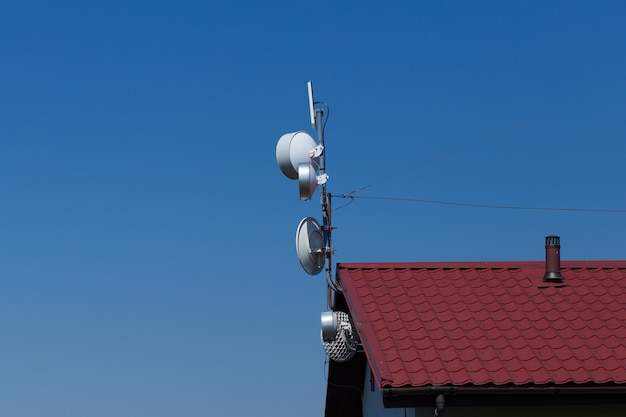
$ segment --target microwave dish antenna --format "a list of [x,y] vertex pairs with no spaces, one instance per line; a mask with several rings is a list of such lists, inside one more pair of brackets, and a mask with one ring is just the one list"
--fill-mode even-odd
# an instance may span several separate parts
[[317,186],[317,179],[315,169],[312,164],[308,163],[300,163],[298,167],[299,193],[301,200],[309,200],[313,195]]
[[318,178],[317,171],[320,165],[320,158],[323,153],[323,149],[308,133],[301,131],[284,134],[279,140],[276,147],[276,159],[279,167],[285,176],[291,179],[297,179],[299,183],[300,200],[309,200],[314,194],[318,184],[325,180],[326,177]]
[[317,220],[311,217],[306,217],[299,223],[296,234],[296,248],[297,256],[303,269],[310,275],[316,275],[320,273],[324,265],[326,251],[324,245],[324,238],[321,225]]
[[298,168],[301,163],[312,163],[317,170],[319,163],[319,153],[316,149],[318,145],[313,137],[304,131],[299,131],[282,135],[276,146],[276,159],[279,167],[285,176],[291,179],[298,179]]

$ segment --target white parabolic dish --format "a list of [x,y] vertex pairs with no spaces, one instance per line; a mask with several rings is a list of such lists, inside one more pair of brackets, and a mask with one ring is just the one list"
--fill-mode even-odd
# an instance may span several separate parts
[[313,195],[317,186],[317,179],[314,165],[310,163],[300,163],[298,167],[298,172],[299,190],[300,200],[309,200]]
[[276,145],[276,157],[278,165],[284,175],[291,179],[298,179],[298,167],[300,163],[312,163],[316,170],[319,164],[319,158],[311,158],[310,152],[317,146],[316,141],[308,133],[301,131],[283,134]]
[[325,255],[324,246],[324,239],[321,226],[317,220],[311,217],[306,217],[300,223],[297,229],[296,238],[296,250],[298,258],[304,270],[310,275],[317,275],[322,269],[324,265],[324,259]]

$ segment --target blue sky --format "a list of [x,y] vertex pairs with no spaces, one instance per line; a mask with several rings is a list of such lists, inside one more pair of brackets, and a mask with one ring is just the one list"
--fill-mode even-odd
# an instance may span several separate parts
[[626,213],[496,209],[424,203],[406,200],[433,200],[468,204],[625,210],[626,144],[626,5],[623,1],[437,2],[299,2],[26,1],[4,3],[0,15],[0,180],[2,185],[0,257],[0,414],[15,417],[226,415],[318,416],[323,414],[325,358],[319,339],[319,312],[326,309],[324,278],[303,273],[295,255],[294,230],[303,216],[322,218],[318,195],[306,203],[298,200],[297,184],[282,176],[275,162],[275,144],[283,133],[309,129],[306,82],[313,79],[316,99],[327,102],[331,109],[326,131],[328,185],[336,209],[350,201],[337,197],[365,186],[351,204],[333,212],[335,261],[435,261],[543,259],[544,235],[560,234],[563,259],[624,259],[626,255]]

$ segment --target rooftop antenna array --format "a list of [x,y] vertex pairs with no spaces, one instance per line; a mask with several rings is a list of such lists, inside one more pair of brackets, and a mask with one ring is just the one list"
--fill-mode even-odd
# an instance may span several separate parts
[[332,278],[331,259],[333,251],[330,245],[330,238],[332,229],[330,215],[330,196],[327,192],[326,185],[328,178],[325,167],[324,128],[322,121],[324,114],[324,109],[314,106],[319,103],[314,101],[312,81],[307,82],[310,121],[312,127],[317,131],[317,141],[308,133],[304,131],[291,132],[281,136],[276,147],[276,159],[279,167],[285,176],[298,181],[299,195],[300,200],[308,200],[312,198],[318,186],[321,186],[321,200],[323,220],[321,225],[314,217],[305,217],[298,226],[296,233],[296,253],[303,268],[309,275],[317,275],[326,267],[329,284],[336,291],[340,290]]
[[[276,159],[279,167],[285,176],[298,182],[300,200],[310,200],[319,186],[321,186],[321,203],[323,220],[321,224],[314,217],[305,217],[299,224],[296,231],[296,253],[302,267],[308,275],[318,275],[324,268],[329,289],[328,303],[330,308],[334,308],[331,295],[331,288],[335,293],[342,292],[332,275],[332,256],[334,252],[331,246],[331,195],[327,192],[326,185],[329,178],[326,171],[324,136],[324,109],[316,106],[323,103],[314,101],[312,81],[308,81],[307,85],[310,121],[312,129],[317,132],[317,141],[305,131],[290,132],[281,136],[276,147]],[[321,334],[322,344],[328,355],[337,362],[343,362],[352,358],[359,340],[346,312],[322,312],[322,330]]]

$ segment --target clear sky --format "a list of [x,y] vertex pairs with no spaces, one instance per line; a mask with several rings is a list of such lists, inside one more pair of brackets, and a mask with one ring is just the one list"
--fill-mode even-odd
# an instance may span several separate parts
[[[562,259],[626,259],[626,1],[316,1],[3,1],[0,19],[0,415],[14,417],[321,416],[325,394],[325,356],[319,340],[319,313],[326,309],[324,276],[309,276],[299,267],[294,248],[295,229],[303,216],[322,217],[318,194],[309,202],[298,201],[297,183],[284,178],[275,163],[275,144],[283,133],[309,129],[306,82],[313,79],[316,99],[330,104],[326,135],[328,190],[332,192],[335,262],[384,261],[542,260],[546,234],[561,235]],[[619,213],[501,209],[424,203],[415,199],[482,205],[623,210]],[[350,200],[337,197],[365,186]]]

